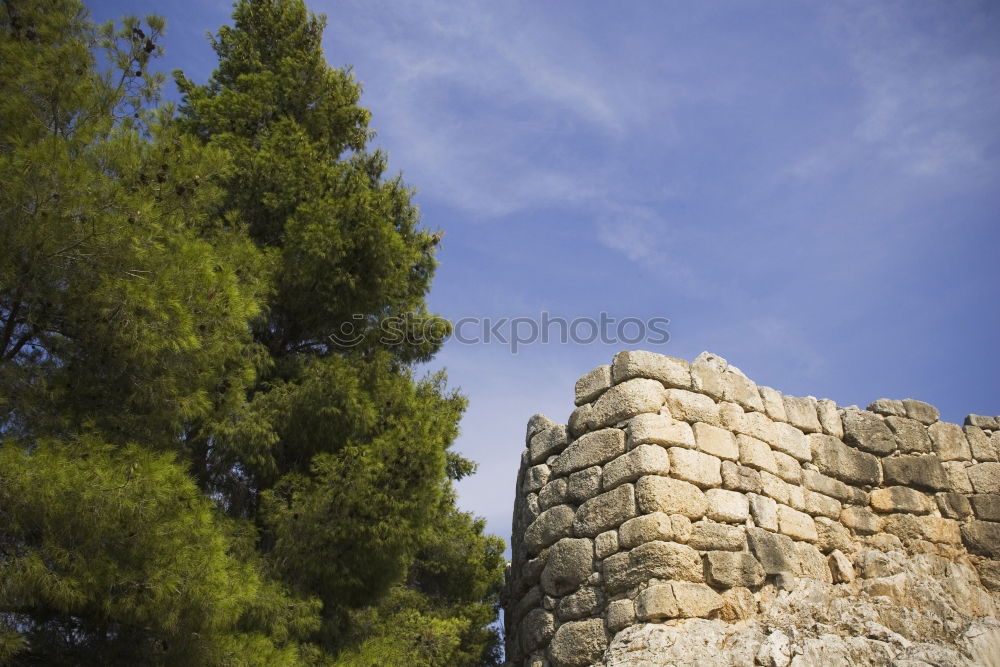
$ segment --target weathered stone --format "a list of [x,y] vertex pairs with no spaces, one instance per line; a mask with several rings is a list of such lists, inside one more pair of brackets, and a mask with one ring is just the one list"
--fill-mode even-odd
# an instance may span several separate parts
[[742,465],[760,470],[764,470],[772,473],[776,472],[776,466],[772,452],[767,443],[763,441],[744,434],[737,434],[737,442],[739,450],[739,460]]
[[817,402],[817,410],[818,416],[823,432],[839,439],[844,438],[844,431],[841,417],[835,402],[830,399],[819,399]]
[[706,491],[706,497],[708,504],[706,515],[710,519],[717,521],[731,523],[744,523],[749,515],[749,505],[746,495],[733,491],[714,488]]
[[670,459],[666,450],[660,446],[642,444],[607,464],[604,469],[603,476],[603,488],[607,490],[612,489],[626,482],[633,482],[645,475],[667,475],[670,470]]
[[978,494],[970,497],[971,505],[975,512],[976,518],[983,520],[995,521],[1000,522],[1000,495],[994,494]]
[[565,504],[568,500],[568,483],[565,477],[548,482],[539,492],[539,505],[542,510],[561,504]]
[[978,573],[983,586],[988,590],[995,592],[1000,591],[1000,560],[992,560],[984,558],[975,558],[975,567]]
[[818,537],[813,519],[810,515],[783,505],[778,505],[777,508],[779,532],[795,539],[813,542],[817,541]]
[[676,446],[695,448],[695,441],[691,426],[685,422],[676,420],[669,415],[659,414],[641,414],[630,420],[627,429],[628,446],[633,447],[643,444],[653,444],[665,447]]
[[995,494],[1000,493],[1000,463],[990,462],[972,465],[966,468],[968,477],[975,492],[979,494]]
[[1000,428],[1000,421],[996,417],[980,415],[970,414],[965,417],[964,424],[967,425],[973,425],[984,429],[993,430]]
[[671,476],[675,478],[690,482],[702,488],[708,488],[721,486],[722,482],[720,470],[721,462],[718,458],[700,452],[679,447],[671,447],[669,451]]
[[935,452],[941,461],[969,461],[972,457],[970,446],[960,426],[945,422],[936,422],[927,428],[932,441]]
[[724,400],[737,403],[746,409],[763,412],[764,406],[756,384],[743,375],[726,370],[721,376],[722,391]]
[[[728,426],[737,433],[746,435],[768,443],[773,442],[776,438],[774,423],[765,414],[758,412],[747,412],[736,417]],[[722,411],[720,414],[726,414]],[[725,425],[725,417],[723,420]]]
[[761,491],[761,483],[759,473],[751,468],[738,465],[730,461],[722,461],[721,468],[722,486],[726,489],[736,491],[758,493]]
[[702,452],[723,459],[736,460],[740,454],[734,436],[730,431],[702,422],[698,422],[693,425],[693,430],[697,449]]
[[903,399],[902,403],[908,417],[916,420],[925,425],[930,425],[939,420],[940,414],[937,408],[925,402],[913,399]]
[[665,579],[672,579],[701,582],[704,578],[701,560],[697,551],[689,546],[672,542],[658,541],[651,541],[638,546],[629,552],[629,565],[632,571],[638,575],[641,582],[652,578]]
[[524,480],[521,489],[524,494],[538,491],[544,487],[550,477],[551,471],[548,465],[542,464],[530,467],[525,471]]
[[530,444],[531,439],[538,433],[544,430],[557,425],[553,421],[543,414],[536,414],[528,419],[525,443],[526,446]]
[[542,463],[550,456],[557,454],[563,450],[568,442],[567,426],[554,424],[532,435],[529,444],[530,460],[532,464]]
[[670,516],[673,535],[673,541],[680,543],[687,543],[691,536],[692,532],[692,522],[688,517],[680,514],[674,514]]
[[852,564],[842,551],[837,549],[832,552],[828,558],[828,565],[832,575],[833,583],[849,583],[855,580],[856,574]]
[[542,601],[543,595],[541,588],[538,586],[532,586],[517,602],[512,608],[508,606],[505,619],[506,623],[511,627],[517,626],[528,612],[540,606]]
[[802,469],[798,461],[792,457],[779,451],[771,451],[775,462],[775,474],[782,479],[790,484],[799,485],[801,482]]
[[750,548],[767,574],[777,574],[783,572],[793,572],[797,570],[797,556],[792,539],[786,536],[769,532],[759,528],[747,528],[746,532]]
[[749,620],[757,614],[757,603],[751,590],[745,587],[732,587],[721,594],[723,605],[720,611],[720,617],[723,621],[732,622]]
[[897,448],[896,440],[893,434],[882,418],[873,412],[854,410],[845,410],[842,416],[845,442],[867,452],[883,456],[890,454]]
[[962,540],[970,552],[995,559],[1000,557],[1000,523],[976,520],[961,525],[961,532]]
[[705,569],[707,581],[714,585],[728,588],[735,587],[758,587],[764,583],[765,575],[763,568],[754,556],[746,552],[738,553],[730,551],[712,551],[705,555]]
[[724,369],[699,357],[691,365],[691,371],[692,385],[694,390],[707,395],[718,401],[724,400],[724,388],[722,374]]
[[1000,460],[1000,451],[997,450],[996,445],[1000,440],[1000,438],[994,439],[984,430],[976,426],[965,426],[963,430],[970,445],[973,458],[979,462],[996,461]]
[[552,639],[549,648],[549,657],[554,667],[584,667],[600,661],[608,646],[608,640],[606,635],[603,620],[594,618],[585,620],[568,622],[559,627]]
[[748,499],[751,512],[756,526],[774,532],[778,532],[777,502],[771,498],[755,494],[749,494]]
[[573,525],[574,532],[579,536],[592,537],[611,528],[615,528],[636,515],[636,506],[634,488],[633,484],[624,484],[610,491],[606,492],[586,501],[578,508]]
[[823,434],[810,434],[808,437],[813,455],[813,460],[820,471],[827,475],[834,477],[850,484],[878,486],[881,477],[878,459],[870,454],[858,451],[833,437]]
[[636,618],[641,621],[658,621],[679,616],[679,607],[672,588],[669,584],[656,584],[645,589],[636,597],[635,606]]
[[901,400],[882,398],[874,401],[867,406],[867,411],[887,416],[897,416],[906,417],[906,411]]
[[526,653],[530,653],[535,650],[544,647],[551,639],[555,633],[554,618],[552,614],[542,609],[536,608],[526,614],[521,622],[520,638],[522,650]]
[[932,451],[932,442],[925,426],[916,420],[903,417],[892,416],[886,418],[886,423],[895,436],[898,449],[906,453],[928,453]]
[[862,491],[833,478],[812,470],[803,470],[802,481],[805,488],[834,498],[842,502],[850,504],[867,504],[867,494]]
[[870,494],[871,508],[878,512],[906,512],[914,514],[927,514],[934,510],[935,504],[931,498],[909,487],[894,486],[872,490]]
[[641,477],[636,486],[636,494],[639,507],[643,513],[650,513],[658,511],[681,514],[691,519],[697,519],[703,517],[707,508],[707,502],[703,492],[692,484],[681,480],[657,476]]
[[825,553],[829,553],[836,549],[844,551],[853,551],[851,533],[839,521],[835,521],[825,517],[816,517],[815,524],[818,537],[817,546]]
[[974,490],[968,474],[967,462],[959,461],[946,461],[941,464],[945,471],[948,482],[948,489],[966,494],[972,494]]
[[692,524],[692,533],[686,545],[700,551],[740,551],[744,549],[746,542],[743,526],[734,526],[728,524],[704,521]]
[[533,555],[556,542],[561,538],[570,536],[575,516],[574,510],[566,505],[560,505],[544,511],[525,529],[523,543],[529,553]]
[[902,552],[892,551],[885,553],[874,550],[865,550],[860,553],[857,561],[857,565],[861,572],[863,577],[867,579],[874,579],[894,576],[902,572],[906,565],[905,560],[906,556]]
[[608,605],[606,616],[607,627],[609,631],[616,632],[633,624],[636,619],[635,607],[632,599],[625,599],[612,601]]
[[758,386],[758,390],[760,394],[764,408],[765,414],[774,421],[779,422],[785,422],[787,419],[782,396],[778,391],[770,387],[764,386]]
[[817,433],[822,431],[822,426],[819,421],[816,400],[811,397],[795,397],[784,395],[783,400],[788,422],[805,433]]
[[595,539],[595,553],[598,559],[603,559],[615,553],[619,550],[619,535],[617,530],[610,530],[599,534]]
[[681,581],[674,581],[671,585],[678,608],[679,616],[687,618],[706,617],[722,607],[723,602],[721,596],[706,584]]
[[620,552],[603,559],[601,566],[602,577],[605,585],[605,592],[612,596],[635,586],[642,581],[642,573],[632,570],[630,562],[630,552]]
[[909,543],[915,540],[923,540],[940,543],[955,543],[961,540],[958,528],[958,523],[952,520],[928,516],[915,516],[907,514],[893,514],[885,518],[882,525],[882,531],[900,537],[904,542]]
[[805,511],[814,516],[825,516],[832,519],[839,519],[842,508],[841,502],[835,499],[813,491],[804,490],[805,507]]
[[742,407],[735,403],[729,402],[723,402],[718,405],[719,411],[720,426],[729,430],[742,432],[744,430],[741,424],[744,414]]
[[591,417],[593,421],[593,427],[600,428],[614,425],[643,413],[657,413],[663,404],[665,390],[662,384],[655,380],[644,378],[636,378],[616,385],[605,392],[591,404],[592,408]]
[[601,489],[602,469],[600,466],[593,466],[571,474],[568,478],[567,494],[570,501],[578,504],[597,495]]
[[601,598],[598,588],[587,586],[568,596],[562,598],[556,608],[556,614],[561,621],[567,621],[595,615],[599,611]]
[[655,513],[641,515],[624,522],[619,529],[619,538],[622,548],[630,549],[646,542],[657,540],[668,541],[674,539],[674,532],[672,526],[671,517],[663,512],[653,512]]
[[614,382],[618,383],[635,378],[648,378],[657,380],[667,387],[675,387],[685,389],[690,388],[691,384],[690,366],[687,361],[647,351],[620,351],[614,358],[612,368],[612,377]]
[[580,405],[591,402],[612,386],[611,365],[602,365],[590,371],[579,378],[575,385],[575,405]]
[[780,503],[785,504],[790,504],[790,493],[791,487],[778,477],[765,471],[760,471],[762,493]]
[[798,563],[798,569],[795,574],[799,576],[827,583],[832,583],[832,574],[826,559],[816,546],[807,542],[796,542],[795,547]]
[[877,533],[881,528],[881,522],[879,517],[866,508],[858,507],[845,507],[841,514],[841,523],[846,527],[859,534],[868,535]]
[[676,419],[688,422],[702,422],[716,425],[720,425],[719,407],[713,399],[703,394],[679,389],[668,389],[666,393],[666,400],[665,404],[671,415]]
[[587,403],[576,408],[571,414],[567,423],[567,430],[570,437],[577,437],[591,429],[594,428],[594,419],[593,404]]
[[584,538],[562,538],[549,549],[547,562],[541,576],[542,589],[549,595],[564,595],[575,590],[588,579],[593,570],[593,544],[591,540]]
[[972,511],[972,507],[966,495],[955,492],[944,492],[936,494],[936,498],[939,509],[943,517],[955,519],[963,519],[971,515]]
[[948,490],[950,486],[946,472],[939,459],[934,455],[928,456],[901,456],[883,459],[882,464],[885,477],[885,484],[892,485],[908,486],[931,490]]
[[552,463],[552,474],[556,476],[563,476],[596,465],[600,465],[612,460],[625,453],[625,433],[621,429],[607,428],[582,435],[568,446]]

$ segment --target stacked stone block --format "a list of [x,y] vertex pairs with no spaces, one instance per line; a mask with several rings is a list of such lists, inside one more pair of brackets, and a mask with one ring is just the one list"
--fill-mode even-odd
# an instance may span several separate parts
[[517,482],[512,534],[512,558],[504,594],[508,661],[515,665],[566,667],[599,663],[613,635],[632,624],[698,617],[736,621],[753,615],[762,586],[788,587],[799,576],[834,584],[857,578],[855,556],[870,548],[936,554],[974,566],[985,589],[1000,590],[1000,419],[970,414],[964,427],[941,422],[936,408],[920,401],[879,399],[863,410],[837,407],[833,401],[789,396],[756,384],[720,357],[705,353],[692,362],[643,351],[626,351],[580,378],[576,385],[576,407],[564,427],[538,414],[530,419]]

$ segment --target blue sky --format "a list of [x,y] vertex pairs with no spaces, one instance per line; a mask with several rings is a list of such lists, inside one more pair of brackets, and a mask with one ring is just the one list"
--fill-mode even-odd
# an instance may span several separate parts
[[[511,353],[508,345],[449,342],[434,361],[471,400],[457,448],[480,463],[480,473],[459,485],[462,507],[487,518],[490,531],[508,537],[514,480],[527,417],[537,411],[563,422],[572,410],[575,378],[629,346],[690,359],[706,348],[729,359],[756,381],[795,395],[812,395],[863,406],[878,397],[916,397],[940,407],[944,419],[960,422],[966,413],[1000,414],[1000,4],[986,1],[819,2],[470,2],[315,0],[308,5],[330,19],[323,45],[332,66],[353,65],[380,145],[414,188],[425,226],[445,231],[430,307],[446,317],[560,317],[670,318],[667,344],[533,344]],[[164,65],[204,81],[215,63],[204,33],[229,20],[230,3],[186,0],[162,2],[88,2],[97,19],[155,11],[168,19]]]

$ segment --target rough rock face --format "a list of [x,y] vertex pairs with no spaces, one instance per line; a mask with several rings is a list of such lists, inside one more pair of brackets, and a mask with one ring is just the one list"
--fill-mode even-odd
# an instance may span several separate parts
[[894,665],[902,667],[1000,664],[1000,419],[970,414],[964,427],[940,422],[938,410],[922,401],[879,399],[863,410],[838,408],[831,400],[786,396],[755,383],[720,357],[705,353],[691,363],[647,352],[622,352],[611,363],[584,375],[576,385],[575,408],[565,427],[537,414],[529,422],[515,498],[511,562],[504,593],[508,664],[538,667],[602,665]]

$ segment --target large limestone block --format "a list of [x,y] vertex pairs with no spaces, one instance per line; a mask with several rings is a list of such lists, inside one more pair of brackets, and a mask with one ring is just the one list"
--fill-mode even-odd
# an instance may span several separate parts
[[713,585],[727,588],[738,587],[748,587],[753,588],[763,585],[766,576],[762,566],[754,556],[747,552],[738,553],[730,551],[713,551],[705,555],[705,569],[707,581]]
[[546,485],[551,474],[551,470],[549,466],[544,464],[540,464],[528,468],[525,472],[521,490],[525,494],[539,491]]
[[538,495],[540,508],[544,510],[557,505],[568,503],[568,482],[566,478],[559,478],[548,483],[540,490]]
[[619,541],[622,548],[630,549],[646,542],[657,540],[664,541],[669,541],[674,539],[671,517],[663,512],[655,512],[650,514],[645,514],[631,519],[622,524],[619,530]]
[[806,435],[799,429],[789,424],[775,422],[772,427],[774,435],[771,443],[772,449],[782,452],[802,462],[811,461],[812,453]]
[[543,549],[555,543],[560,539],[571,535],[575,514],[574,509],[566,505],[560,505],[544,511],[525,529],[523,543],[529,553],[533,555],[538,553]]
[[575,404],[578,406],[592,401],[612,386],[611,365],[602,365],[585,374],[578,379],[575,385]]
[[560,596],[574,591],[587,580],[593,571],[593,544],[590,539],[582,538],[563,538],[549,549],[546,564],[541,576],[541,584],[545,593],[555,596]]
[[629,551],[629,565],[642,581],[654,578],[702,582],[704,578],[701,558],[696,550],[687,545],[661,541],[649,541]]
[[639,509],[644,513],[649,513],[661,511],[671,514],[680,514],[692,519],[698,519],[705,515],[707,508],[707,502],[703,492],[695,485],[681,480],[658,476],[647,476],[640,478],[636,486],[636,493]]
[[870,494],[871,507],[878,512],[905,512],[913,514],[927,514],[934,510],[935,504],[932,498],[914,489],[900,486],[894,486],[872,490]]
[[531,439],[538,433],[556,425],[553,421],[543,414],[535,414],[528,420],[527,425],[525,444],[526,446],[530,444]]
[[702,422],[714,425],[720,425],[719,406],[712,398],[703,394],[679,389],[668,389],[666,393],[665,405],[670,413],[674,418],[688,422]]
[[903,399],[902,403],[906,412],[906,416],[910,418],[918,421],[925,425],[930,425],[939,420],[940,416],[939,410],[935,407],[925,402],[913,399]]
[[575,620],[586,617],[595,616],[599,612],[603,596],[597,588],[586,586],[560,600],[556,608],[556,615],[562,621]]
[[892,453],[896,448],[896,440],[892,432],[881,417],[873,412],[854,410],[845,410],[842,417],[844,430],[844,440],[849,444],[863,451],[882,456]]
[[746,532],[751,551],[756,557],[767,574],[792,573],[798,569],[798,559],[793,540],[787,536],[769,532],[759,528],[748,528]]
[[881,480],[879,460],[873,455],[859,451],[828,435],[812,433],[808,436],[814,462],[820,472],[850,484],[862,486],[878,486]]
[[598,559],[602,559],[615,553],[618,552],[620,544],[618,531],[614,529],[598,534],[595,540],[595,553]]
[[597,618],[584,620],[567,622],[559,627],[552,639],[549,648],[549,657],[553,667],[583,667],[601,662],[602,657],[608,646],[608,641],[603,621]]
[[642,591],[635,600],[635,613],[638,620],[646,622],[652,622],[679,617],[679,607],[672,588],[670,584],[655,584]]
[[853,551],[853,543],[850,531],[839,522],[825,517],[817,517],[815,521],[818,537],[817,545],[823,553],[829,553],[837,549],[845,552],[849,552]]
[[816,546],[807,542],[796,542],[795,546],[799,567],[795,574],[800,576],[829,584],[832,583],[832,574],[826,558]]
[[642,444],[652,444],[664,446],[680,446],[690,448],[695,448],[695,440],[692,428],[688,423],[674,419],[670,415],[658,414],[642,414],[630,420],[627,428],[628,444],[632,447]]
[[776,476],[764,471],[760,471],[762,493],[782,504],[790,504],[792,487]]
[[749,410],[764,412],[764,405],[756,384],[742,374],[731,372],[727,370],[721,374],[722,394],[724,400],[734,402]]
[[720,595],[706,584],[682,581],[674,581],[671,585],[677,604],[679,616],[686,618],[706,617],[722,607],[723,601]]
[[606,613],[606,617],[607,627],[610,632],[615,633],[633,624],[637,618],[634,603],[631,599],[625,599],[612,601],[608,605]]
[[769,497],[756,494],[749,494],[748,499],[751,512],[756,526],[774,532],[778,532],[778,525],[777,504],[775,500]]
[[698,451],[672,446],[669,450],[671,476],[675,478],[690,482],[700,487],[705,488],[719,487],[722,483],[721,474],[721,461],[717,458]]
[[782,396],[778,391],[770,387],[764,386],[757,386],[764,406],[764,411],[767,416],[774,421],[779,422],[785,422],[787,419]]
[[859,534],[866,535],[871,535],[879,532],[882,526],[881,521],[878,516],[866,508],[858,507],[846,507],[842,512],[840,522],[846,527]]
[[622,351],[615,356],[612,366],[612,378],[614,383],[620,383],[635,378],[647,378],[657,380],[667,387],[673,387],[685,389],[690,388],[691,384],[690,366],[687,361],[647,351]]
[[775,462],[775,474],[786,482],[796,485],[800,485],[801,481],[802,468],[797,460],[788,455],[778,451],[771,451]]
[[568,433],[565,425],[553,425],[534,434],[529,441],[529,448],[530,460],[532,464],[543,463],[548,457],[563,451],[568,441]]
[[943,422],[937,422],[928,427],[928,432],[933,443],[934,451],[942,461],[969,461],[972,457],[971,448],[960,425]]
[[519,634],[521,642],[521,648],[526,654],[543,647],[553,636],[555,631],[553,614],[543,609],[536,608],[528,612],[521,622],[521,629]]
[[706,490],[706,496],[708,507],[706,514],[708,518],[716,521],[728,523],[744,523],[749,516],[749,503],[746,494],[717,488]]
[[663,404],[665,390],[662,384],[655,380],[644,378],[636,378],[616,385],[605,392],[593,403],[590,416],[591,428],[600,428],[614,425],[643,413],[657,413]]
[[961,533],[962,539],[969,551],[975,554],[995,559],[1000,557],[1000,523],[976,520],[961,525]]
[[967,471],[968,462],[958,461],[946,461],[941,464],[945,471],[947,477],[950,490],[966,494],[972,494],[974,490]]
[[[732,419],[730,424],[725,424],[731,427],[733,431],[753,437],[768,443],[772,442],[776,439],[774,423],[765,414],[758,412],[750,412],[738,414],[733,411],[734,419]],[[722,421],[726,422],[727,420],[724,416]],[[720,414],[725,414],[720,408]]]
[[712,360],[704,359],[699,356],[691,365],[692,386],[695,391],[705,394],[717,401],[724,400],[724,384],[722,376],[725,367],[712,362]]
[[[752,619],[757,613],[757,603],[752,591],[745,587],[732,587],[722,593],[723,605],[720,611],[720,618],[724,621],[732,623]],[[752,654],[746,657],[752,660]]]
[[995,494],[1000,493],[1000,463],[990,462],[972,465],[966,468],[968,477],[975,492],[981,494]]
[[779,532],[796,540],[812,542],[816,542],[818,537],[813,518],[808,514],[804,513],[783,505],[777,505]]
[[882,398],[874,401],[867,406],[867,411],[881,415],[888,416],[895,416],[906,417],[906,411],[901,400]]
[[805,511],[814,516],[825,516],[832,519],[839,519],[842,510],[842,506],[841,502],[835,499],[814,491],[804,490]]
[[802,481],[804,488],[832,497],[844,503],[859,505],[868,504],[867,494],[861,490],[813,470],[804,469],[802,475]]
[[802,431],[808,433],[818,433],[822,431],[822,426],[818,417],[816,400],[811,397],[796,397],[785,395],[783,399],[787,420],[791,424]]
[[841,416],[838,410],[836,403],[830,399],[821,399],[817,401],[817,410],[818,416],[823,432],[843,440],[844,434],[844,430]]
[[963,519],[969,517],[972,512],[972,507],[966,495],[955,492],[944,492],[936,494],[938,507],[943,517],[954,519]]
[[886,418],[886,424],[895,435],[897,448],[904,453],[930,453],[933,446],[927,429],[923,424],[916,420],[903,417],[892,416]]
[[625,433],[621,429],[607,428],[582,435],[565,449],[552,463],[552,473],[556,476],[562,476],[591,466],[604,464],[625,453]]
[[636,506],[634,488],[633,484],[624,484],[610,491],[606,492],[586,501],[578,508],[573,525],[573,529],[577,536],[593,537],[611,528],[615,528],[636,515],[637,510]]
[[966,425],[963,430],[970,445],[973,458],[979,462],[997,461],[1000,460],[1000,451],[997,450],[996,444],[1000,442],[1000,437],[996,438],[991,438],[990,434],[976,426],[972,426]]
[[1000,418],[981,415],[970,414],[966,416],[964,423],[967,425],[972,425],[989,430],[996,430],[1000,429]]
[[886,485],[908,486],[928,490],[950,490],[950,485],[946,471],[936,455],[920,456],[910,455],[884,459],[882,463]]
[[722,484],[724,489],[746,493],[760,493],[761,489],[761,485],[760,474],[754,469],[736,464],[731,461],[722,461],[721,468]]
[[592,466],[571,474],[568,478],[567,494],[570,501],[577,504],[581,503],[588,499],[596,496],[601,491],[602,469],[600,466]]
[[603,476],[603,486],[605,490],[612,489],[623,483],[635,481],[645,475],[667,475],[670,470],[670,459],[666,450],[660,446],[643,444],[638,446],[607,464],[604,469]]
[[732,432],[703,422],[698,422],[693,425],[693,431],[696,445],[698,450],[721,459],[734,460],[738,459],[739,450]]
[[836,549],[828,556],[828,565],[831,572],[833,583],[850,583],[856,579],[856,573],[851,562],[842,551]]
[[692,525],[692,531],[686,545],[699,551],[742,551],[746,545],[746,537],[743,527],[708,521],[700,521]]
[[1000,522],[1000,495],[996,494],[978,494],[970,497],[971,505],[975,512],[977,518],[983,520],[995,521]]
[[902,540],[907,543],[914,540],[922,540],[940,543],[957,543],[961,540],[958,521],[929,516],[917,516],[906,514],[893,514],[886,517],[882,525],[882,530],[889,534],[898,536]]
[[768,444],[760,439],[754,438],[745,434],[737,434],[737,442],[739,450],[739,461],[741,465],[750,467],[759,470],[763,470],[774,474],[777,470],[772,451]]

